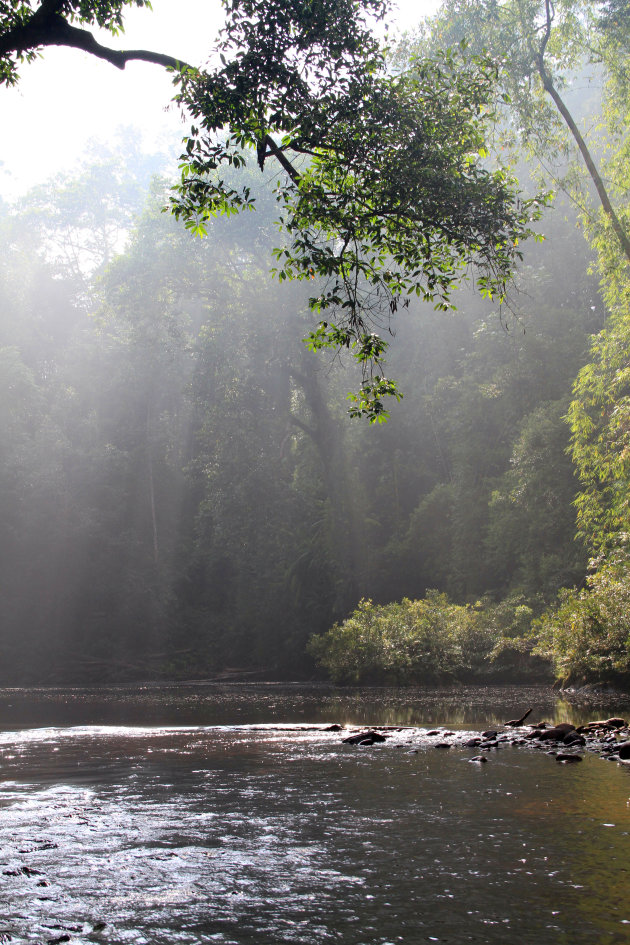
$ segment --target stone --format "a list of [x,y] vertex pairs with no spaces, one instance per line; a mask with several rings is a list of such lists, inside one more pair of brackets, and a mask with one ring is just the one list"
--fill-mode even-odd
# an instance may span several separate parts
[[560,723],[558,725],[540,732],[539,735],[540,740],[550,740],[563,741],[570,731],[571,732],[575,730],[575,726],[571,725],[568,723]]
[[344,744],[369,745],[376,743],[381,743],[386,741],[386,737],[383,735],[373,730],[367,730],[360,733],[346,737],[342,741]]
[[564,744],[569,745],[578,745],[582,746],[586,745],[586,739],[581,735],[574,732],[569,732],[563,739]]

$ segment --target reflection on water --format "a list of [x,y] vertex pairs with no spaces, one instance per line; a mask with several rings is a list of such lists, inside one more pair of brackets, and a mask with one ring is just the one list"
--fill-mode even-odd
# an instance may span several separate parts
[[[43,725],[200,725],[296,722],[337,722],[351,724],[382,724],[428,726],[441,724],[465,729],[493,725],[522,714],[528,708],[534,708],[531,720],[570,721],[577,725],[593,716],[590,711],[567,703],[555,692],[546,687],[497,687],[461,686],[437,689],[336,688],[322,685],[191,683],[184,685],[153,685],[92,688],[63,688],[20,690],[0,690],[0,730]],[[610,712],[620,712],[621,706],[613,704]]]
[[[200,714],[230,712],[226,721],[200,722],[187,702],[181,725],[172,719],[172,691],[151,710],[164,715],[160,727],[150,727],[141,699],[131,693],[108,709],[117,716],[121,703],[136,714],[134,726],[104,721],[107,699],[68,695],[60,713],[85,705],[100,718],[82,718],[83,727],[58,727],[59,719],[48,704],[44,728],[7,730],[0,737],[0,901],[8,904],[0,921],[0,932],[19,942],[53,941],[127,943],[215,943],[241,945],[288,943],[358,945],[423,942],[570,945],[630,942],[628,863],[630,771],[588,755],[580,766],[562,767],[545,753],[509,748],[495,753],[483,767],[467,763],[472,751],[421,749],[411,754],[414,732],[399,731],[383,746],[360,748],[342,744],[339,733],[268,725],[254,729],[236,718],[249,698],[249,722],[260,722],[247,689],[223,710],[200,698]],[[359,694],[315,695],[277,690],[259,710],[269,714],[271,698],[280,723],[343,720],[341,712],[383,722],[373,692],[361,706]],[[418,711],[429,724],[465,725],[466,713],[482,713],[482,703],[471,692],[460,717],[439,717],[441,703],[396,703],[397,695],[385,693],[384,713]],[[487,705],[481,725],[505,716],[504,692]],[[291,699],[301,714],[289,719]]]

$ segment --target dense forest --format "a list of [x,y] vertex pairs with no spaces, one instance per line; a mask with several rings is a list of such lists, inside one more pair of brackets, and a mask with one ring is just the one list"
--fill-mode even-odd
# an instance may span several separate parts
[[[238,173],[256,197],[256,212],[208,218],[203,239],[165,210],[173,183],[157,157],[141,153],[129,137],[116,149],[85,160],[80,174],[57,178],[0,208],[4,252],[0,260],[0,681],[3,685],[197,677],[232,671],[279,679],[329,672],[339,681],[413,681],[486,676],[515,679],[555,672],[562,679],[623,677],[629,670],[626,548],[628,468],[628,267],[608,217],[583,202],[596,200],[563,145],[555,178],[558,193],[537,225],[545,241],[526,241],[507,303],[499,306],[464,279],[450,311],[418,298],[397,310],[386,360],[403,398],[389,407],[388,423],[349,418],[347,394],[361,386],[361,367],[342,351],[310,350],[312,284],[273,278],[276,199],[262,184],[253,160]],[[611,4],[600,4],[608,19],[583,26],[601,53],[587,63],[584,42],[556,52],[566,69],[565,94],[577,123],[605,126],[606,175],[627,226],[627,76],[618,61],[628,37],[627,13]],[[539,108],[533,92],[527,102],[520,77],[499,73],[506,114],[495,130],[498,150],[509,140],[524,191],[533,192],[559,130],[547,122],[548,140],[536,141],[525,112]],[[459,41],[469,4],[452,2],[417,36],[407,37],[391,60],[397,69],[416,50]]]

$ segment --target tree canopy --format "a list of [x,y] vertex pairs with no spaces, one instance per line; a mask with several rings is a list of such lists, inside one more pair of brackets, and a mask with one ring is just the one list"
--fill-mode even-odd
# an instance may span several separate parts
[[363,369],[361,391],[353,396],[352,413],[382,420],[384,395],[398,395],[395,384],[383,376],[383,358],[391,316],[413,293],[446,308],[453,285],[471,268],[477,269],[480,291],[501,300],[531,222],[539,214],[539,202],[520,199],[516,182],[504,169],[489,170],[485,162],[495,68],[487,56],[463,57],[451,51],[414,64],[413,69],[395,77],[389,74],[384,53],[370,32],[370,19],[387,15],[388,0],[224,0],[227,20],[218,40],[219,65],[202,69],[150,50],[112,50],[98,42],[89,29],[99,26],[115,34],[122,30],[125,6],[149,6],[147,0],[45,0],[39,5],[13,0],[0,8],[0,82],[16,83],[19,66],[49,44],[80,48],[121,68],[130,60],[144,60],[173,70],[177,101],[193,121],[182,160],[182,177],[171,208],[196,233],[203,234],[210,216],[253,208],[250,187],[225,182],[225,167],[241,168],[253,151],[262,171],[270,160],[277,162],[278,219],[288,239],[276,252],[278,278],[314,280],[311,308],[320,322],[306,339],[312,348],[350,349]]
[[[589,140],[588,133],[575,118],[567,96],[574,78],[585,69],[605,79],[606,150],[619,151],[625,138],[628,95],[628,54],[630,50],[630,22],[625,3],[611,0],[482,0],[445,0],[427,33],[430,46],[440,46],[467,39],[473,51],[487,50],[501,66],[499,87],[509,108],[507,132],[525,144],[557,182],[576,198],[583,209],[590,205],[589,187],[594,187],[603,212],[615,235],[626,261],[630,263],[630,236],[607,174],[598,164],[597,153],[602,151],[601,142]],[[585,188],[575,170],[582,165],[590,180]],[[601,122],[594,120],[593,124],[597,130]],[[593,226],[595,215],[589,212]]]

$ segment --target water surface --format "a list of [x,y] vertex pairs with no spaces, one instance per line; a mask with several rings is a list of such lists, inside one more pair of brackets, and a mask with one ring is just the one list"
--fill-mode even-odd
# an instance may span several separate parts
[[630,770],[588,755],[580,765],[564,767],[544,752],[509,747],[493,754],[486,765],[470,764],[470,750],[418,747],[414,728],[396,731],[385,745],[363,748],[342,744],[340,733],[323,731],[323,724],[334,721],[479,728],[514,715],[536,697],[536,712],[552,719],[575,712],[546,690],[352,691],[254,686],[0,692],[4,731],[0,735],[0,901],[6,903],[0,933],[15,942],[70,942],[147,943],[342,943],[346,945],[384,945],[396,942],[511,943],[630,943]]

